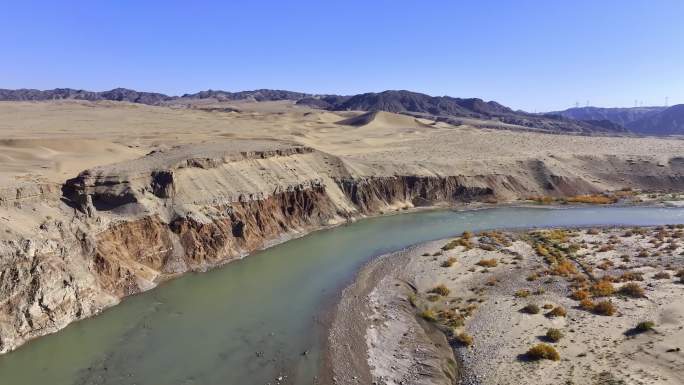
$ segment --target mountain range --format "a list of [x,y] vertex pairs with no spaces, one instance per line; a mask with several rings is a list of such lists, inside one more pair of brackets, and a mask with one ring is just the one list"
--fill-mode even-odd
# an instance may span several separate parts
[[669,107],[659,106],[644,107],[620,108],[581,107],[547,113],[546,116],[550,115],[561,116],[572,119],[591,122],[597,120],[608,121],[626,128],[632,132],[645,135],[680,135],[684,134],[684,105],[680,105],[682,104]]
[[452,124],[463,124],[465,119],[483,119],[505,124],[527,127],[531,129],[555,132],[604,133],[634,133],[652,135],[684,134],[684,105],[669,107],[602,108],[594,107],[573,108],[542,114],[534,114],[512,109],[493,101],[486,101],[476,98],[456,98],[448,96],[434,96],[403,90],[395,90],[346,96],[338,95],[320,95],[282,90],[263,89],[248,91],[231,92],[218,90],[208,90],[180,96],[171,96],[159,93],[138,91],[122,88],[99,92],[65,88],[50,90],[20,89],[0,89],[0,101],[38,101],[67,99],[97,101],[106,100],[155,105],[171,104],[207,99],[222,101],[252,100],[257,101],[269,101],[292,100],[297,104],[332,111],[384,111],[434,119]]

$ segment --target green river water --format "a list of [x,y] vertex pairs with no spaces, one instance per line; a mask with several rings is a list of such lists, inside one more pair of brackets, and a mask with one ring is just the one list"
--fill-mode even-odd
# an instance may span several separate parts
[[451,236],[467,230],[556,226],[581,226],[607,224],[646,225],[684,223],[684,209],[645,207],[588,207],[560,209],[532,208],[501,208],[471,211],[428,211],[361,220],[355,223],[314,233],[269,249],[206,273],[190,274],[163,284],[149,292],[126,299],[119,305],[96,317],[75,323],[58,333],[32,341],[16,351],[0,357],[0,385],[73,385],[90,384],[163,385],[188,384],[211,385],[262,385],[275,382],[276,376],[285,375],[288,384],[312,384],[319,367],[324,334],[319,316],[362,265],[376,255],[400,249],[415,243]]

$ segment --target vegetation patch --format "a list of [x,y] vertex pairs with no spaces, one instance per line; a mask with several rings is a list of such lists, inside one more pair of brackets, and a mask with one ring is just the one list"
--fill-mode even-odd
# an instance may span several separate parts
[[534,304],[529,304],[527,305],[521,309],[521,312],[528,314],[538,314],[540,311],[540,309],[538,305]]
[[471,347],[474,342],[473,337],[465,332],[460,332],[462,333],[459,333],[454,336],[454,340],[460,344],[461,345],[467,347]]
[[540,360],[545,359],[549,360],[556,361],[560,360],[560,356],[556,349],[553,346],[543,343],[534,346],[529,349],[526,354],[527,358],[534,360]]
[[631,282],[624,285],[619,289],[619,293],[626,296],[634,298],[642,298],[646,297],[644,290],[640,285],[636,283]]
[[431,293],[436,294],[442,296],[448,296],[450,292],[450,289],[445,286],[444,284],[439,284],[441,285],[436,286],[428,291],[428,293]]
[[561,306],[556,306],[550,311],[545,315],[548,315],[546,316],[551,318],[556,317],[564,317],[568,314],[565,308]]
[[651,330],[655,327],[655,323],[652,321],[643,321],[639,323],[638,323],[634,329],[635,331],[639,333],[643,333]]
[[605,300],[600,302],[599,302],[594,305],[592,310],[595,314],[607,316],[611,316],[615,314],[617,310],[616,308],[611,301]]
[[561,330],[554,328],[549,328],[546,333],[545,336],[546,339],[551,342],[557,342],[561,340],[564,335],[561,331]]
[[443,262],[442,261],[441,267],[443,267],[447,268],[453,266],[457,260],[456,258],[452,257],[449,258]]

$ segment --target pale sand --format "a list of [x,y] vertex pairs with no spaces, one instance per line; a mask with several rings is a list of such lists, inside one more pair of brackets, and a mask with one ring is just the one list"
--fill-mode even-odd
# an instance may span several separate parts
[[[636,234],[625,236],[626,229],[608,229],[594,235],[585,230],[574,231],[569,243],[586,245],[578,253],[582,262],[596,279],[606,275],[619,276],[626,272],[643,273],[643,281],[633,281],[645,289],[646,298],[633,298],[617,295],[609,297],[618,310],[614,316],[597,315],[577,307],[578,301],[569,298],[569,284],[564,277],[550,276],[531,281],[526,279],[532,272],[544,270],[547,265],[526,241],[514,240],[510,246],[490,252],[476,247],[467,251],[460,246],[433,257],[447,241],[432,242],[381,258],[365,268],[356,283],[346,290],[338,310],[340,318],[353,318],[365,332],[354,331],[365,336],[365,344],[357,338],[348,340],[357,343],[351,351],[367,350],[367,362],[360,366],[351,365],[344,351],[334,344],[328,345],[335,359],[339,383],[352,383],[350,376],[364,377],[364,370],[377,384],[450,383],[444,376],[436,376],[428,370],[448,366],[450,354],[423,356],[424,351],[440,351],[441,345],[424,337],[424,328],[418,314],[423,309],[454,309],[457,314],[467,314],[466,307],[473,307],[472,314],[465,317],[465,326],[455,328],[456,332],[465,331],[473,337],[475,343],[469,348],[452,341],[463,384],[684,384],[684,352],[678,350],[684,346],[684,286],[673,274],[684,266],[680,255],[684,249],[681,245],[667,249],[674,229],[667,230],[666,243],[655,246],[651,243],[657,230],[650,229],[643,235]],[[561,361],[529,361],[525,354],[530,347],[545,340],[543,336],[550,327],[561,329],[565,337],[553,345],[561,355]],[[551,318],[544,315],[548,310],[532,315],[519,312],[527,304],[563,306],[568,316]],[[445,284],[452,292],[435,302],[427,301],[427,291],[438,284]],[[655,329],[644,333],[634,333],[633,329],[640,321],[655,321]],[[483,258],[496,258],[498,266],[488,269],[475,265]],[[336,340],[344,340],[344,323],[336,322],[332,330],[337,332]],[[513,293],[526,288],[531,294],[525,298],[518,298]],[[609,242],[613,235],[614,250],[602,251],[601,247]],[[458,261],[451,267],[440,266],[450,256]],[[417,309],[411,306],[409,298],[415,289]],[[671,278],[657,279],[653,275],[665,271]],[[648,257],[636,257],[641,249],[647,250]],[[615,282],[614,286],[617,290],[628,282]],[[353,292],[356,307],[347,300]],[[434,325],[443,325],[446,320],[441,319]],[[544,293],[533,294],[541,287]],[[630,256],[623,262],[622,255]]]
[[[265,138],[294,141],[347,159],[373,163],[378,171],[385,165],[405,164],[410,172],[458,171],[461,175],[476,175],[490,173],[510,173],[529,159],[542,160],[549,166],[577,176],[591,175],[591,160],[598,157],[629,158],[637,169],[643,164],[661,163],[666,166],[670,160],[684,155],[684,141],[673,139],[572,136],[473,128],[479,121],[457,127],[402,115],[383,112],[368,114],[357,112],[329,112],[297,106],[290,102],[243,102],[223,103],[199,101],[190,106],[159,107],[115,102],[56,101],[52,102],[0,102],[0,160],[0,182],[7,184],[23,181],[32,181],[60,183],[87,168],[135,158],[154,150],[180,144],[243,138]],[[239,112],[220,112],[236,108]]]

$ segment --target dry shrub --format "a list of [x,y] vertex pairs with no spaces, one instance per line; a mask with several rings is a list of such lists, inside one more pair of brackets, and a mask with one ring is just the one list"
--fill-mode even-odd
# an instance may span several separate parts
[[441,266],[447,268],[453,266],[457,259],[453,257],[451,257],[449,258],[443,262],[442,262]]
[[529,359],[533,360],[537,360],[546,359],[556,361],[560,360],[560,355],[553,346],[546,344],[542,343],[534,346],[528,350],[526,354]]
[[522,312],[528,314],[538,314],[540,311],[540,309],[538,305],[534,304],[529,304],[527,305],[521,309]]
[[592,285],[590,290],[593,296],[598,297],[605,297],[610,296],[614,294],[615,290],[611,282],[606,279],[602,279]]
[[563,333],[558,329],[553,328],[549,328],[545,336],[547,340],[553,342],[557,342],[563,337]]
[[605,300],[595,304],[592,309],[594,313],[599,315],[610,316],[614,315],[617,309],[616,308],[611,301]]
[[566,276],[577,274],[577,270],[575,266],[572,262],[568,260],[564,260],[554,266],[551,272],[553,275]]
[[671,275],[669,273],[662,271],[657,273],[652,277],[655,279],[670,279],[671,277]]
[[484,267],[496,267],[498,263],[496,259],[492,258],[493,259],[483,259],[477,262],[476,265]]
[[521,298],[525,298],[529,296],[530,295],[530,291],[526,289],[518,289],[514,294],[515,297]]
[[547,316],[552,318],[555,317],[564,317],[568,314],[567,313],[566,309],[561,306],[556,306],[550,311],[546,314]]
[[436,286],[428,291],[428,293],[433,293],[442,296],[448,296],[450,292],[450,289],[445,286],[444,284],[439,284],[441,285]]
[[598,204],[610,204],[615,203],[619,200],[616,197],[603,195],[593,194],[595,195],[579,195],[572,197],[567,198],[567,202],[572,203],[577,203]]
[[462,333],[459,333],[454,336],[454,340],[458,342],[459,344],[463,346],[468,347],[472,346],[472,345],[474,341],[472,336],[464,332],[460,332]]
[[570,298],[574,299],[579,301],[587,299],[590,297],[590,293],[587,290],[583,289],[579,289],[570,294]]
[[629,272],[624,272],[619,279],[621,282],[636,281],[644,281],[643,274],[644,273],[631,271]]
[[593,311],[593,310],[595,306],[594,302],[589,298],[585,298],[580,301],[579,306],[581,309],[589,311]]
[[640,285],[636,283],[631,282],[622,286],[619,290],[620,294],[634,298],[642,298],[646,297],[644,290]]

